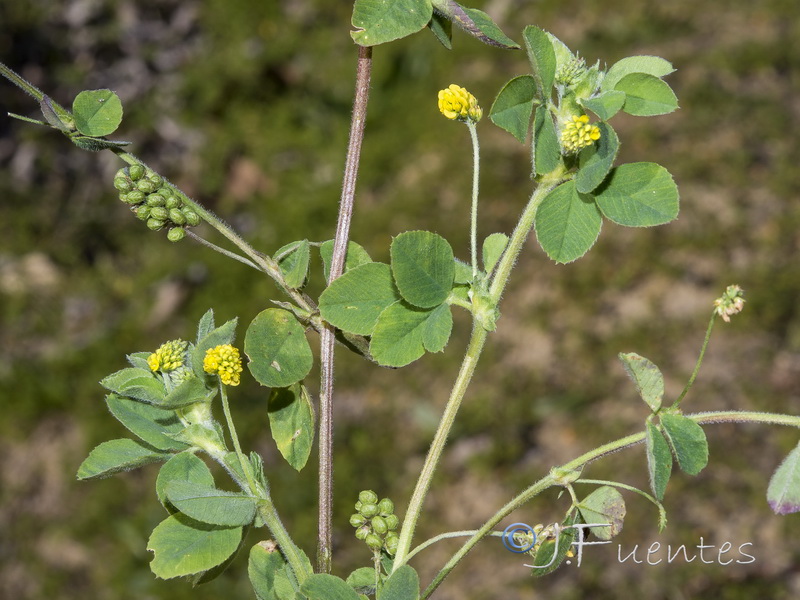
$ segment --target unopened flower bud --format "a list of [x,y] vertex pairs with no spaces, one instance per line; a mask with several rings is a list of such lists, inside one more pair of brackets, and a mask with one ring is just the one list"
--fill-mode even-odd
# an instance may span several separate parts
[[[181,199],[173,195],[169,195],[166,199],[165,204],[166,208],[171,209],[179,209],[181,206]],[[163,188],[158,192],[163,196],[166,189],[167,188]]]
[[385,538],[385,546],[387,551],[390,555],[394,555],[396,553],[399,543],[399,537],[397,533],[393,532],[389,532]]
[[165,225],[165,221],[152,217],[147,220],[146,224],[148,228],[155,231],[161,229]]
[[131,191],[133,188],[133,184],[128,178],[124,177],[115,177],[114,182],[114,187],[118,190],[123,193]]
[[379,503],[380,514],[384,516],[391,515],[394,511],[394,505],[392,501],[388,498],[383,498]]
[[383,541],[377,534],[371,533],[366,536],[365,541],[368,546],[374,550],[378,550],[383,547]]
[[178,242],[182,240],[186,235],[185,230],[181,227],[174,227],[168,230],[167,236],[168,240],[172,242]]
[[127,194],[127,202],[130,204],[140,204],[145,201],[146,197],[144,193],[136,189]]
[[173,208],[168,211],[169,215],[169,219],[176,225],[180,226],[186,224],[186,219],[184,215],[178,208]]
[[169,217],[169,211],[162,206],[151,206],[150,217],[164,221],[166,221]]
[[371,520],[372,529],[379,535],[383,535],[387,533],[389,528],[386,522],[383,517],[379,516],[374,516]]
[[366,518],[362,515],[358,513],[352,514],[349,521],[352,526],[357,528],[363,526],[366,522]]
[[137,181],[141,179],[145,173],[145,169],[143,165],[139,164],[135,164],[128,167],[128,172],[130,177],[133,181]]
[[385,521],[389,530],[392,531],[397,529],[399,525],[399,519],[396,514],[392,514],[385,517]]
[[163,178],[156,173],[152,171],[148,170],[145,175],[146,179],[147,179],[154,184],[155,188],[161,187],[163,183]]
[[151,193],[146,196],[146,201],[148,205],[154,207],[158,206],[163,207],[166,201],[164,197],[158,193]]
[[141,179],[136,182],[136,188],[146,194],[152,193],[156,190],[156,186],[150,180],[146,179]]
[[370,490],[364,490],[359,493],[359,501],[365,504],[376,504],[378,501],[378,496],[374,491]]
[[370,533],[370,527],[367,525],[360,527],[355,531],[356,538],[360,540],[364,540]]
[[371,518],[379,514],[379,509],[377,504],[363,504],[359,512],[366,518]]
[[193,210],[190,208],[185,206],[181,208],[181,210],[186,218],[187,225],[192,226],[196,226],[200,224],[201,220],[200,216]]
[[139,206],[136,210],[136,214],[137,218],[145,222],[150,216],[151,207],[143,204]]

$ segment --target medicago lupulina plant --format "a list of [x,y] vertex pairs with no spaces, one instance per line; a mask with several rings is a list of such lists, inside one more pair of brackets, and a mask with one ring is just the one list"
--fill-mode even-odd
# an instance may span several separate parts
[[[618,355],[647,408],[643,430],[596,448],[550,470],[473,531],[442,534],[414,545],[415,529],[445,444],[484,348],[500,317],[500,300],[530,232],[553,261],[566,264],[582,257],[596,241],[604,218],[622,226],[647,227],[665,224],[678,217],[678,189],[666,168],[650,162],[616,164],[620,142],[611,124],[614,115],[659,116],[678,109],[677,98],[664,79],[674,70],[667,60],[653,56],[631,56],[609,66],[588,64],[553,35],[530,25],[521,34],[530,72],[511,79],[499,92],[486,117],[530,148],[533,189],[513,231],[488,235],[479,243],[479,124],[486,116],[477,98],[455,83],[439,91],[438,106],[444,118],[465,124],[474,152],[468,263],[458,260],[446,238],[424,229],[399,233],[391,242],[389,264],[372,260],[366,249],[348,239],[368,97],[373,48],[427,28],[449,49],[453,23],[487,44],[503,49],[521,48],[484,13],[447,0],[355,1],[351,34],[359,49],[354,106],[338,223],[333,241],[294,241],[269,254],[256,250],[239,233],[124,149],[129,143],[107,139],[120,125],[123,106],[112,90],[83,90],[68,110],[1,63],[1,74],[37,100],[44,120],[11,116],[57,129],[82,150],[114,152],[125,164],[112,180],[120,199],[149,230],[164,233],[169,241],[194,240],[271,278],[285,294],[249,322],[241,346],[234,346],[237,320],[218,325],[211,310],[202,315],[193,340],[168,340],[155,350],[128,354],[128,365],[102,379],[108,409],[133,435],[99,444],[78,468],[79,480],[95,479],[159,462],[156,493],[168,516],[150,534],[151,570],[159,578],[187,577],[195,585],[215,578],[233,561],[251,528],[266,528],[265,540],[250,547],[248,572],[256,596],[262,600],[375,598],[399,600],[428,599],[463,557],[515,510],[551,487],[566,489],[564,519],[504,538],[513,545],[524,544],[540,577],[558,568],[571,551],[577,524],[591,524],[596,537],[605,541],[621,531],[626,506],[620,490],[637,493],[657,506],[661,528],[667,519],[661,502],[674,467],[696,476],[708,463],[708,446],[702,425],[724,422],[757,422],[800,427],[800,416],[748,412],[683,413],[683,403],[696,378],[715,322],[729,319],[744,308],[743,290],[733,284],[710,306],[710,321],[695,369],[676,399],[665,398],[664,378],[655,363],[632,352]],[[363,355],[364,365],[400,368],[446,346],[453,326],[452,310],[469,312],[473,324],[465,355],[415,487],[401,514],[393,501],[370,490],[353,491],[355,536],[371,551],[373,562],[342,579],[331,574],[333,349]],[[269,389],[269,427],[280,454],[298,471],[307,465],[315,436],[319,446],[319,522],[316,567],[283,525],[271,493],[268,472],[259,454],[241,449],[228,399],[247,375]],[[590,461],[644,443],[650,492],[620,482],[583,479],[583,471]],[[800,511],[800,445],[774,472],[767,494],[771,507],[780,514]],[[441,539],[466,537],[462,545],[423,589],[411,562],[418,553]],[[306,333],[317,332],[321,351],[317,411],[306,381],[315,361]],[[194,229],[204,223],[219,232],[233,250],[208,241]],[[238,491],[219,488],[208,462],[220,465]],[[328,285],[316,300],[305,292],[311,278],[323,278]],[[576,483],[595,487],[589,494],[578,494]],[[317,252],[322,260],[322,273],[313,268]]]

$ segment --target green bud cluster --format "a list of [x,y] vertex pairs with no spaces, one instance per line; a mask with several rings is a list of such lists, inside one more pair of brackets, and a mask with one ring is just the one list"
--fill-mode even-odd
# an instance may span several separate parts
[[198,225],[201,221],[200,216],[191,207],[184,204],[182,198],[176,194],[170,186],[166,184],[161,176],[140,164],[135,164],[117,171],[114,180],[114,186],[119,192],[120,200],[128,204],[138,219],[143,220],[148,228],[155,231],[168,228],[167,237],[173,243],[185,238],[185,228]]
[[399,540],[399,536],[396,531],[399,526],[399,519],[394,513],[394,504],[389,498],[384,498],[379,501],[377,495],[371,490],[360,491],[359,498],[355,505],[356,512],[350,518],[350,524],[357,529],[355,534],[358,539],[362,540],[375,552],[385,549],[391,556],[396,552]]
[[568,87],[577,84],[587,71],[585,60],[580,57],[574,57],[559,68],[555,75],[555,83]]

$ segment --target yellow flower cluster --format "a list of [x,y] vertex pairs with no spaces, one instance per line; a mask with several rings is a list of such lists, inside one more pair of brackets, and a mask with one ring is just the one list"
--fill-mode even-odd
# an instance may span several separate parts
[[450,120],[470,121],[476,123],[482,118],[482,110],[478,103],[477,99],[465,89],[452,83],[449,87],[438,92],[438,106],[441,113]]
[[219,345],[206,351],[203,366],[205,372],[218,375],[223,384],[233,386],[239,385],[240,381],[240,374],[242,370],[240,355],[238,349],[229,344]]
[[589,118],[586,114],[581,116],[573,116],[571,120],[566,123],[562,131],[561,140],[563,148],[569,153],[573,153],[577,152],[583,148],[591,145],[600,138],[601,133],[598,126],[589,124]]
[[173,340],[163,344],[153,353],[148,357],[147,361],[148,365],[152,371],[159,371],[166,372],[173,371],[184,365],[184,359],[188,343],[182,340]]

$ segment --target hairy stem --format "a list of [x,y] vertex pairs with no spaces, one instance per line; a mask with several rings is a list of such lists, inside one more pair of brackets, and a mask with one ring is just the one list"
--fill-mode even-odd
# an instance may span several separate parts
[[472,267],[472,280],[476,282],[478,273],[477,246],[477,226],[480,168],[479,151],[479,142],[477,134],[476,125],[472,120],[465,121],[471,138],[473,149],[473,176],[470,231],[471,259]]
[[711,335],[716,319],[717,315],[716,311],[713,311],[709,322],[701,349],[693,371],[686,385],[679,396],[674,403],[673,406],[677,408],[692,386],[698,374],[703,361],[706,350],[708,346]]
[[[332,523],[333,447],[333,401],[335,330],[329,325],[324,323],[320,333],[321,376],[319,410],[319,469],[317,571],[321,573],[330,573],[332,564]],[[372,60],[372,52],[370,47],[360,47],[357,67],[355,95],[339,211],[328,284],[340,276],[344,269],[352,217],[356,184],[368,102]]]
[[414,532],[425,498],[452,426],[481,354],[488,332],[473,320],[473,328],[469,344],[458,375],[428,453],[410,500],[399,538],[398,548],[395,554],[394,570],[406,562]]

